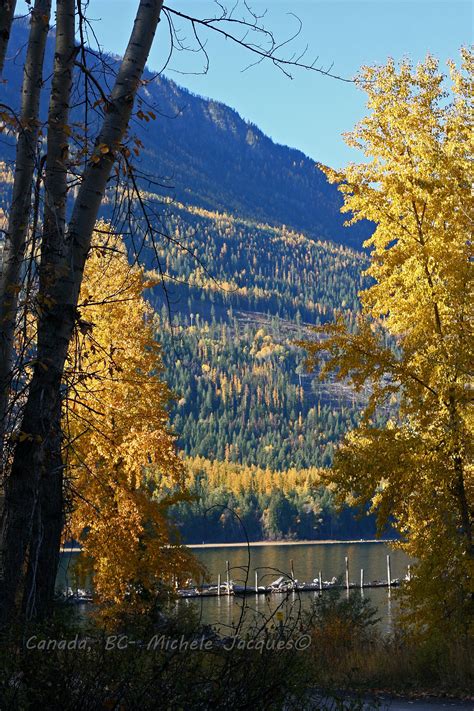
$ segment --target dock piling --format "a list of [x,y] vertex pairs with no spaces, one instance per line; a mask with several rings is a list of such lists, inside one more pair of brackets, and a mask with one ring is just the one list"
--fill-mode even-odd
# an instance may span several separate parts
[[349,559],[346,555],[345,560],[345,573],[346,589],[348,593],[349,591],[349,585],[350,587],[349,578]]
[[390,554],[388,554],[387,557],[387,581],[389,592],[391,588],[391,567]]
[[226,564],[226,572],[227,592],[228,597],[230,594],[230,571],[229,562],[227,559]]

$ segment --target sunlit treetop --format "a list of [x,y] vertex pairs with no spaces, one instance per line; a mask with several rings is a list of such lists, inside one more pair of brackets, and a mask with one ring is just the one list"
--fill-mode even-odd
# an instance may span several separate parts
[[185,470],[176,450],[175,437],[169,429],[167,407],[171,394],[163,381],[160,349],[153,337],[151,322],[152,310],[143,297],[144,288],[150,284],[142,270],[130,267],[123,242],[102,224],[98,229],[85,272],[79,306],[80,318],[68,360],[69,400],[64,419],[65,429],[68,435],[68,481],[72,496],[72,510],[67,531],[82,542],[85,557],[91,561],[96,596],[100,602],[114,603],[113,610],[146,610],[158,601],[163,590],[190,575],[200,575],[200,569],[186,549],[180,546],[175,530],[166,516],[169,506],[186,498],[184,487]]
[[[416,67],[407,61],[362,69],[357,83],[368,94],[368,114],[345,139],[364,153],[366,161],[337,172],[323,168],[331,181],[338,183],[344,196],[344,211],[350,214],[349,223],[365,218],[375,222],[375,231],[365,245],[372,251],[368,273],[374,283],[360,294],[363,309],[356,330],[349,330],[342,315],[335,323],[319,328],[317,340],[305,343],[310,368],[322,361],[322,378],[334,370],[339,378],[349,378],[357,388],[370,383],[372,394],[364,423],[348,435],[336,455],[332,476],[341,499],[370,505],[378,514],[381,529],[393,520],[409,553],[418,559],[418,576],[411,582],[411,610],[424,625],[428,618],[441,628],[448,622],[456,630],[468,624],[467,607],[473,603],[469,593],[472,585],[474,485],[472,462],[472,281],[471,273],[473,216],[472,165],[473,144],[472,81],[473,53],[463,48],[461,69],[449,65],[450,88],[432,56]],[[398,412],[383,428],[373,426],[373,411],[389,401],[399,403]],[[438,584],[448,575],[449,585]]]

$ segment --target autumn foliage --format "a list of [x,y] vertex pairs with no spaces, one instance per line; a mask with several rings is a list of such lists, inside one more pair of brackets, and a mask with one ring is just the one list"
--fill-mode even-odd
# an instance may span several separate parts
[[125,604],[128,609],[146,610],[155,603],[160,593],[175,581],[199,571],[192,558],[176,539],[176,532],[167,520],[167,511],[170,505],[184,498],[184,469],[175,447],[175,438],[168,426],[167,404],[171,394],[161,378],[162,367],[159,347],[154,340],[149,322],[151,311],[142,294],[147,285],[143,271],[129,266],[123,242],[102,225],[87,263],[80,299],[80,318],[68,359],[69,398],[64,423],[68,436],[68,474],[72,503],[67,532],[81,541],[85,558],[91,562],[96,596],[100,602],[114,603],[115,610]]
[[[345,199],[343,210],[351,215],[351,222],[367,218],[377,225],[367,245],[371,250],[370,276],[374,285],[361,293],[362,311],[356,330],[348,328],[343,317],[319,329],[316,340],[306,343],[310,367],[322,362],[321,377],[334,371],[341,380],[347,378],[359,389],[369,382],[372,394],[364,422],[347,435],[335,458],[331,478],[337,485],[340,499],[373,506],[382,528],[393,516],[406,552],[418,560],[413,578],[408,587],[409,617],[420,630],[430,629],[458,634],[472,624],[474,478],[472,464],[472,402],[471,391],[473,344],[469,322],[472,318],[471,278],[473,201],[471,167],[473,144],[472,119],[472,54],[464,49],[462,70],[450,64],[451,90],[449,94],[435,58],[429,57],[415,68],[407,61],[363,69],[358,85],[367,93],[369,113],[347,138],[348,144],[363,151],[366,162],[350,165],[342,172],[324,169],[330,180],[339,184]],[[392,414],[384,426],[375,427],[373,415],[388,405]]]

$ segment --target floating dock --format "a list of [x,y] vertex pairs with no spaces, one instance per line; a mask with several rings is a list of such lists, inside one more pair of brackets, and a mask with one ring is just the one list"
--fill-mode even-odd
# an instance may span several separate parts
[[319,586],[319,582],[315,583],[303,583],[288,581],[287,583],[277,586],[247,586],[237,585],[232,583],[228,588],[226,583],[221,584],[220,588],[216,585],[203,585],[186,588],[181,588],[177,589],[176,594],[181,598],[197,598],[227,596],[270,595],[307,592],[320,593],[330,590],[361,590],[379,588],[386,588],[399,587],[401,583],[400,579],[395,579],[389,582],[387,581],[375,581],[364,583],[362,587],[359,585],[351,582],[348,587],[344,584],[339,583],[323,582],[322,587]]
[[[345,556],[345,575],[338,578],[334,577],[329,581],[323,581],[322,572],[318,570],[318,577],[311,582],[301,582],[296,578],[292,559],[289,568],[292,574],[282,574],[269,585],[259,585],[258,570],[255,571],[255,582],[253,586],[246,584],[237,584],[232,581],[230,575],[231,568],[228,561],[226,561],[226,581],[221,583],[221,575],[219,574],[217,584],[188,585],[184,587],[177,586],[176,591],[179,598],[206,597],[215,597],[235,595],[239,596],[256,595],[269,595],[307,592],[320,593],[329,590],[362,590],[366,589],[399,587],[402,581],[398,578],[393,579],[391,573],[391,559],[389,553],[386,558],[387,568],[387,579],[365,582],[364,569],[360,569],[360,583],[350,582],[349,567],[349,557]],[[411,578],[411,568],[409,564],[404,580],[408,582]]]
[[[231,567],[226,560],[226,577],[223,583],[219,573],[217,584],[211,584],[207,583],[197,584],[189,580],[185,586],[175,585],[174,594],[181,599],[196,598],[262,595],[267,596],[311,592],[321,594],[326,591],[335,590],[361,590],[383,588],[389,589],[399,587],[402,583],[411,581],[411,566],[408,565],[406,577],[392,579],[390,555],[387,555],[387,579],[365,582],[364,569],[360,569],[360,583],[351,582],[349,575],[349,558],[345,556],[345,575],[338,578],[334,577],[329,581],[323,581],[322,572],[318,570],[318,577],[311,582],[300,582],[295,576],[292,559],[290,565],[291,574],[282,574],[270,584],[266,585],[259,584],[259,577],[258,570],[254,570],[255,584],[240,584],[231,580]],[[73,590],[69,587],[65,592],[65,596],[68,601],[79,603],[92,601],[92,592],[87,590]],[[264,577],[270,577],[267,572]]]

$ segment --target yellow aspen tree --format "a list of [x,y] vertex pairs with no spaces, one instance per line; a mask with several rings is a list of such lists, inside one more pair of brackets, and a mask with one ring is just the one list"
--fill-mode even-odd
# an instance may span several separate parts
[[[450,64],[451,88],[449,93],[437,61],[430,56],[416,67],[404,60],[398,67],[391,59],[385,66],[363,68],[357,83],[367,93],[369,113],[346,138],[348,144],[364,152],[366,161],[339,172],[324,168],[331,182],[338,183],[344,196],[343,211],[351,214],[350,223],[366,218],[377,225],[367,245],[371,250],[368,272],[373,284],[360,294],[363,309],[355,331],[350,331],[342,316],[318,330],[316,340],[302,343],[308,350],[310,368],[322,362],[321,378],[334,371],[339,379],[349,378],[357,390],[369,383],[372,393],[363,423],[347,435],[337,452],[330,477],[337,486],[339,500],[371,505],[377,513],[381,531],[392,520],[401,537],[401,547],[418,560],[412,580],[407,586],[406,611],[415,628],[457,634],[472,626],[473,586],[473,534],[474,482],[472,464],[472,329],[472,280],[471,275],[473,208],[472,175],[473,134],[472,125],[473,54],[462,49],[462,68]],[[373,411],[396,398],[398,405],[395,415],[383,426],[374,426]]]
[[169,429],[167,407],[171,392],[161,378],[162,365],[159,347],[152,337],[152,310],[142,296],[146,283],[143,271],[129,266],[122,239],[107,233],[105,226],[101,225],[101,237],[96,240],[86,267],[79,303],[80,320],[68,357],[69,400],[64,421],[69,440],[68,453],[68,475],[72,496],[72,512],[68,523],[69,533],[82,542],[85,559],[91,562],[95,593],[100,603],[113,603],[112,610],[146,611],[160,599],[160,593],[175,581],[200,571],[186,548],[179,545],[175,531],[167,518],[168,507],[184,497],[185,471],[176,450],[174,436]]

